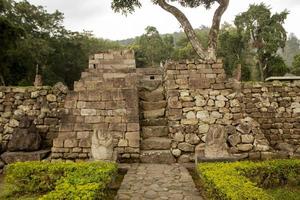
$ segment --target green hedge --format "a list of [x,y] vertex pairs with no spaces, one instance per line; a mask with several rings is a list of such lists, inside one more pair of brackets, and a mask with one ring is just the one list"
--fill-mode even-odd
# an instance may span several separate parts
[[9,165],[5,173],[5,182],[9,187],[9,193],[21,195],[24,194],[46,194],[39,199],[43,200],[62,199],[66,200],[70,199],[101,199],[103,192],[111,181],[117,170],[116,164],[103,162],[93,162],[71,163],[57,162],[53,163],[47,162],[25,162],[21,163],[17,163]]
[[264,187],[275,186],[289,182],[297,182],[299,185],[300,165],[300,160],[274,160],[272,161],[257,162],[244,161],[246,162],[226,163],[202,163],[198,165],[197,169],[200,176],[204,183],[206,189],[211,198],[225,200],[270,200],[274,198],[267,193],[263,189],[258,186]]

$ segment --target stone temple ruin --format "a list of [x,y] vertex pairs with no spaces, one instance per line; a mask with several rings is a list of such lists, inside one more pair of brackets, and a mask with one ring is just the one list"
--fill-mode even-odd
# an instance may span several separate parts
[[214,63],[192,60],[181,62],[167,62],[163,68],[142,68],[136,69],[133,51],[117,51],[103,52],[90,57],[89,66],[82,74],[80,80],[74,83],[74,91],[68,91],[63,85],[59,84],[53,87],[33,87],[29,88],[7,87],[0,87],[0,127],[1,159],[6,164],[19,160],[38,160],[47,157],[51,159],[76,160],[114,160],[120,162],[134,162],[155,163],[194,162],[196,153],[198,159],[227,159],[232,158],[256,160],[260,159],[300,157],[300,81],[255,83],[251,82],[242,83],[236,80],[226,79],[225,73],[221,59]]

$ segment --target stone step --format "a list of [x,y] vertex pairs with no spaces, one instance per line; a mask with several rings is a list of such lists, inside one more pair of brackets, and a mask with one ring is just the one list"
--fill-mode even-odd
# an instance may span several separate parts
[[154,119],[162,117],[166,116],[165,115],[165,109],[157,109],[159,110],[144,111],[143,114],[144,119]]
[[143,126],[167,126],[168,124],[168,120],[165,118],[157,118],[155,119],[144,119],[140,121],[140,124]]
[[140,161],[143,163],[151,163],[168,164],[175,163],[176,161],[172,154],[171,154],[170,150],[148,150],[144,151],[141,151],[140,157]]
[[171,145],[171,139],[167,138],[159,137],[149,137],[151,138],[143,139],[141,143],[141,148],[144,150],[165,150],[170,149]]
[[156,89],[160,86],[162,85],[162,80],[142,80],[144,79],[140,80],[140,83],[138,87],[141,89],[144,89],[148,91],[152,91]]
[[166,126],[144,126],[146,127],[142,127],[142,136],[143,138],[158,137],[167,137],[168,135],[168,127]]
[[154,110],[165,108],[166,108],[166,101],[157,101],[153,102],[141,101],[140,103],[141,109],[145,111]]
[[159,87],[159,88],[155,90],[150,92],[151,91],[147,91],[145,90],[139,91],[139,96],[142,100],[147,101],[155,102],[158,101],[163,100],[165,99],[164,92],[164,91],[162,87]]

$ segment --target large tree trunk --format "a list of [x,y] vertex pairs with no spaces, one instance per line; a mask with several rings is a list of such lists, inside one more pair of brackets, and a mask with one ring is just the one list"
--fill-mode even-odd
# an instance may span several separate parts
[[0,74],[0,85],[5,86],[5,83],[4,78],[2,74]]
[[229,4],[229,0],[217,0],[217,1],[219,4],[219,6],[215,12],[214,15],[211,28],[209,33],[209,37],[208,54],[208,59],[212,60],[216,60],[216,54],[218,38],[220,27],[221,20],[222,16],[227,9]]
[[258,60],[258,64],[260,75],[260,81],[262,81],[263,83],[264,79],[264,66],[263,62],[259,61]]
[[180,10],[174,6],[169,4],[164,0],[157,0],[157,4],[162,8],[176,17],[177,21],[178,20],[192,45],[198,56],[203,60],[207,60],[207,54],[199,41],[193,28],[186,16]]

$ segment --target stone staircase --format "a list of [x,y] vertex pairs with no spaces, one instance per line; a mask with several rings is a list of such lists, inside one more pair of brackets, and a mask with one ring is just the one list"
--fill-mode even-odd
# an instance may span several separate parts
[[140,161],[144,163],[171,163],[176,162],[170,151],[171,145],[171,140],[168,136],[168,125],[167,120],[165,116],[166,101],[164,93],[164,89],[162,85],[162,77],[160,69],[148,68],[150,69],[143,69],[143,73],[140,78],[139,96],[140,102],[140,107],[141,141],[141,148]]

